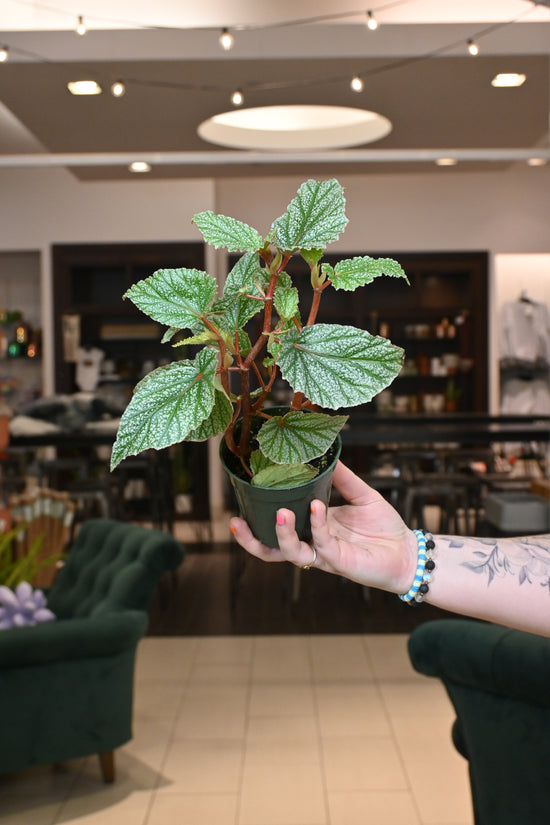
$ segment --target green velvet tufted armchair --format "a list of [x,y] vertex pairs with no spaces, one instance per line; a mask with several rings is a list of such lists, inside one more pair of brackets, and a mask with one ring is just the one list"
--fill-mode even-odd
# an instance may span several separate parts
[[409,641],[409,652],[413,666],[421,673],[441,679],[458,715],[452,731],[454,746],[468,760],[475,825],[546,825],[550,820],[550,638],[543,637],[482,622],[456,618],[426,622],[414,630]]
[[157,584],[165,571],[177,569],[184,557],[184,549],[170,534],[108,519],[92,519],[82,524],[65,562],[48,595],[48,605],[58,620],[33,626],[0,631],[0,704],[2,711],[0,730],[0,774],[39,764],[54,763],[98,753],[105,782],[114,780],[114,750],[131,739],[135,648],[147,629],[147,609]]

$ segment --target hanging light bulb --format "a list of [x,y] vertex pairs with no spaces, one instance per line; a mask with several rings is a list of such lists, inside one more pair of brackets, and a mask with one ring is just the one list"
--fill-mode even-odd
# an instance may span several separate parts
[[378,27],[378,23],[374,16],[372,11],[368,11],[367,14],[367,24],[366,24],[369,30],[373,31],[377,29]]
[[0,62],[6,62],[8,59],[9,55],[9,51],[7,46],[2,46],[0,49]]
[[234,44],[234,40],[233,36],[230,31],[226,28],[224,28],[219,38],[219,42],[223,50],[227,51],[231,50]]
[[350,84],[352,90],[357,93],[363,91],[364,87],[364,83],[360,76],[354,76],[351,81]]
[[122,97],[125,93],[125,86],[123,82],[119,80],[114,82],[111,86],[111,92],[114,97]]
[[233,105],[238,106],[242,105],[244,101],[244,97],[242,91],[238,89],[232,93],[231,97],[231,101]]
[[478,45],[471,39],[467,41],[468,51],[471,56],[477,56],[479,53],[479,49]]
[[78,16],[78,22],[76,28],[76,33],[81,36],[85,35],[87,32],[87,28],[84,22],[84,20],[82,16]]

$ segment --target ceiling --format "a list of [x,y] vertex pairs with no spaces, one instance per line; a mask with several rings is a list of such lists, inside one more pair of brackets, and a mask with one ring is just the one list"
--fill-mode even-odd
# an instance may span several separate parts
[[[298,167],[312,174],[432,171],[439,174],[460,174],[463,170],[507,168],[532,156],[550,158],[548,130],[550,101],[550,4],[518,0],[442,2],[415,0],[387,3],[370,0],[365,8],[344,0],[258,2],[239,0],[203,4],[166,0],[152,4],[134,0],[50,0],[47,6],[32,0],[3,0],[0,11],[0,44],[9,47],[9,60],[0,65],[0,166],[65,166],[81,181],[129,179],[128,163],[134,159],[150,161],[152,178],[219,177],[294,173]],[[315,153],[254,152],[224,149],[207,143],[197,136],[197,126],[206,118],[231,108],[230,95],[237,87],[244,92],[244,107],[288,103],[309,103],[354,106],[378,112],[393,121],[392,133],[374,143],[350,149]],[[97,79],[105,93],[91,97],[74,97],[66,90],[69,79]],[[489,82],[498,71],[526,73],[528,79],[521,88],[494,89]],[[230,27],[236,40],[233,50],[224,53],[217,42],[222,27]],[[442,169],[433,162],[439,155],[456,156],[459,165]],[[380,25],[374,33],[365,27],[366,11],[372,8]],[[110,84],[121,79],[127,91],[120,99],[110,95]],[[350,79],[358,73],[365,82],[360,95],[350,91]],[[80,38],[74,31],[78,16],[83,15],[89,31]],[[471,38],[479,44],[480,54],[471,58],[466,45]]]

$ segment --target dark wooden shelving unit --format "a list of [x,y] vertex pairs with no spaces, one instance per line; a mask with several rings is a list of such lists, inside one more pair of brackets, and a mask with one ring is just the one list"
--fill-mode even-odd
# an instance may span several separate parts
[[[109,384],[104,375],[100,380],[97,394],[115,395],[127,402],[146,365],[147,370],[164,362],[174,361],[178,357],[169,343],[161,344],[164,328],[153,322],[122,296],[131,285],[163,268],[204,269],[204,244],[194,243],[154,243],[55,245],[52,250],[54,315],[55,319],[55,393],[70,394],[77,392],[75,380],[75,364],[65,360],[63,341],[63,315],[76,315],[80,316],[80,339],[82,347],[99,348],[114,365],[114,373]],[[164,521],[170,522],[173,516],[201,521],[209,519],[207,450],[204,443],[188,443],[168,448],[162,455],[162,483],[167,489],[162,503],[169,512],[178,493],[192,498],[186,514],[169,513]],[[140,457],[123,462],[113,475],[131,479],[140,474],[150,477],[154,455],[149,463],[140,462]],[[135,500],[135,517],[141,518],[152,505],[153,492],[158,499],[158,490],[152,490],[145,501]],[[133,501],[126,501],[125,505],[128,509]]]
[[[354,293],[330,290],[323,296],[318,322],[350,324],[366,329],[374,334],[383,334],[405,350],[405,368],[391,386],[391,393],[417,398],[416,407],[421,412],[423,395],[446,393],[451,376],[459,393],[458,410],[466,412],[486,412],[488,408],[488,254],[484,252],[375,252],[370,256],[393,258],[399,262],[408,276],[410,287],[401,279],[382,277]],[[309,270],[300,258],[292,258],[287,267],[302,294],[302,313],[305,318],[309,309]],[[434,373],[431,360],[453,355],[460,362],[456,372]],[[365,253],[356,252],[325,255],[323,260],[333,265],[342,258],[358,256]],[[445,318],[450,328],[454,328],[454,335],[439,337],[438,329]],[[375,405],[369,404],[369,411],[375,412]]]

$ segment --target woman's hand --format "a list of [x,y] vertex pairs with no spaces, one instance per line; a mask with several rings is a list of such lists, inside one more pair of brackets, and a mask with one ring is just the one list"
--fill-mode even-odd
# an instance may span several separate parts
[[[333,478],[333,485],[349,504],[327,509],[318,499],[311,504],[312,543],[316,551],[315,567],[353,580],[363,585],[378,587],[397,593],[407,592],[415,576],[418,552],[416,536],[406,526],[397,512],[379,493],[371,488],[343,464],[338,461]],[[251,554],[265,561],[288,561],[300,567],[312,565],[313,553],[312,546],[300,540],[294,529],[295,523],[294,512],[281,508],[277,514],[276,530],[280,548],[270,548],[258,541],[252,534],[246,522],[238,518],[232,518],[230,527],[237,541]]]

